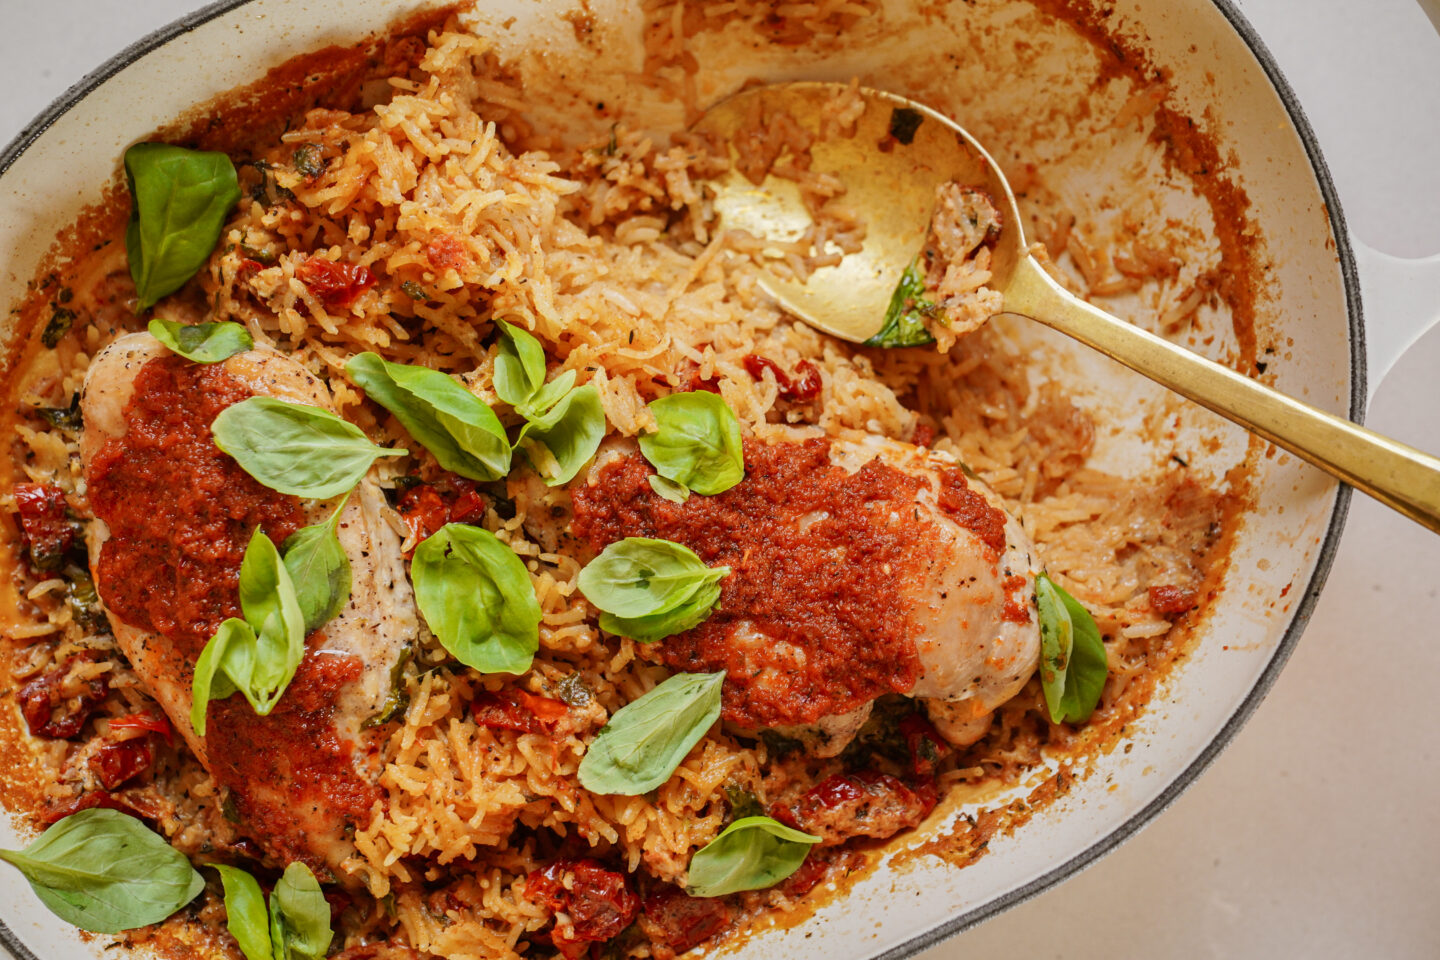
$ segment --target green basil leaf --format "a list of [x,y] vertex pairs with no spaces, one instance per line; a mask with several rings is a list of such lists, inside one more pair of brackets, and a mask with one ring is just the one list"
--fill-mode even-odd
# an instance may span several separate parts
[[600,610],[618,617],[630,618],[647,616],[677,609],[691,599],[703,585],[716,583],[731,572],[729,567],[710,568],[689,548],[671,541],[637,537],[629,537],[611,544],[581,570],[576,583],[587,599]]
[[[259,715],[269,715],[293,677],[304,655],[305,621],[290,574],[273,542],[257,527],[248,545],[239,571],[239,598],[246,621],[254,631],[255,645],[248,676],[241,676],[227,670],[231,679]],[[222,660],[222,666],[228,667],[229,660]]]
[[505,321],[496,321],[501,335],[494,363],[494,390],[501,400],[517,408],[529,401],[544,385],[546,373],[546,362],[543,348],[538,339],[528,332]]
[[1078,723],[1088,719],[1098,703],[1108,675],[1107,655],[1097,626],[1087,609],[1043,573],[1036,577],[1036,594],[1042,643],[1040,666],[1043,692],[1052,721]]
[[270,896],[271,934],[276,960],[321,960],[325,955],[333,938],[330,907],[313,872],[302,863],[292,862],[287,867]]
[[525,564],[511,549],[487,530],[451,522],[416,547],[411,570],[417,603],[429,626],[443,647],[462,663],[482,672],[519,674],[529,669],[536,649],[541,611]]
[[704,390],[669,395],[653,401],[649,406],[657,421],[657,431],[641,436],[638,441],[642,453],[660,475],[704,495],[718,494],[740,482],[744,476],[744,460],[740,425],[732,409],[719,395]]
[[182,287],[204,264],[220,237],[226,216],[241,196],[234,165],[224,153],[196,151],[166,144],[142,143],[131,146],[124,155],[124,166],[133,205],[126,233],[126,248],[138,298],[137,312],[143,312],[163,297]]
[[923,297],[925,290],[923,277],[919,271],[917,262],[913,261],[903,273],[888,305],[881,329],[863,343],[867,346],[890,347],[904,347],[926,345],[934,342],[934,338],[925,326],[924,320],[935,313],[936,305]]
[[718,897],[737,892],[767,888],[787,878],[801,866],[813,845],[822,839],[788,827],[767,816],[748,816],[732,823],[709,843],[694,854],[689,864],[687,892],[693,897]]
[[[558,486],[570,482],[593,457],[606,433],[606,422],[597,387],[588,384],[569,391],[544,415],[530,420],[521,430],[516,443],[548,486]],[[545,387],[562,382],[562,378]]]
[[687,501],[691,492],[686,486],[656,474],[649,477],[649,483],[653,491],[663,498],[676,503],[683,503]]
[[152,317],[148,325],[148,332],[171,351],[193,362],[205,364],[217,363],[253,348],[253,339],[243,325],[230,321],[210,323],[184,324]]
[[208,703],[225,699],[238,691],[223,665],[227,659],[234,661],[233,670],[240,675],[248,675],[250,671],[249,659],[253,657],[256,639],[253,631],[245,621],[237,618],[227,618],[208,642],[197,660],[192,681],[192,704],[190,718],[192,727],[198,736],[206,736]]
[[268,715],[274,708],[296,672],[305,652],[305,618],[291,577],[272,541],[257,527],[250,541],[239,572],[239,595],[245,619],[227,618],[207,644],[197,661],[192,682],[191,723],[198,735],[205,736],[208,703],[241,692],[258,715]]
[[503,478],[510,470],[511,450],[504,428],[490,407],[447,374],[424,367],[390,363],[373,353],[364,353],[351,358],[345,366],[350,378],[365,391],[367,396],[395,415],[415,439],[434,455],[443,468],[473,480],[488,481]]
[[383,448],[371,443],[358,427],[321,408],[256,395],[224,409],[211,424],[214,443],[259,482],[278,492],[316,499],[327,499],[352,490],[377,458],[407,455],[408,450]]
[[55,823],[23,851],[0,850],[0,858],[18,867],[42,902],[58,917],[82,929],[107,935],[163,921],[196,897],[205,885],[186,857],[136,819],[110,809],[97,808],[78,812]]
[[247,960],[274,960],[266,903],[258,882],[245,870],[231,866],[214,864],[222,880],[228,929],[239,945]]
[[346,505],[343,500],[327,521],[302,528],[287,538],[282,547],[284,563],[290,575],[304,620],[304,631],[307,636],[328,622],[343,609],[350,596],[352,583],[351,565],[336,533],[341,512]]
[[599,620],[600,627],[607,632],[643,643],[655,641],[689,630],[706,619],[719,601],[722,591],[717,581],[702,584],[690,598],[674,609],[651,615],[632,618],[618,617],[603,611]]
[[553,380],[545,384],[528,400],[517,407],[517,411],[530,420],[541,419],[572,391],[577,377],[575,370],[565,370]]
[[579,781],[587,790],[604,794],[640,795],[665,783],[690,751],[720,716],[721,692],[725,671],[703,674],[676,674],[616,712],[590,745],[578,769]]

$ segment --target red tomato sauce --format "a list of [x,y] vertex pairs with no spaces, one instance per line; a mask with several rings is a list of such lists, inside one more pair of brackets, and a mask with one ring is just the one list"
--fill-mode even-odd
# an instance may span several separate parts
[[998,556],[1003,553],[1006,545],[1005,534],[1006,514],[991,505],[981,493],[970,487],[963,471],[956,466],[941,472],[938,505],[955,523],[971,531]]
[[[575,518],[571,531],[597,549],[626,536],[659,537],[686,545],[711,566],[730,565],[718,607],[701,626],[662,641],[661,656],[672,669],[689,672],[728,671],[723,693],[725,719],[752,727],[812,723],[821,716],[844,713],[883,694],[911,690],[920,669],[911,620],[894,598],[922,569],[935,528],[913,508],[922,481],[873,460],[852,475],[829,463],[830,442],[816,439],[797,443],[745,444],[746,480],[718,496],[692,496],[682,505],[661,498],[649,488],[650,465],[637,453],[602,466],[593,482],[574,491]],[[737,630],[763,634],[761,643],[735,643]],[[803,652],[803,665],[783,653],[785,645]]]
[[209,425],[223,409],[252,395],[246,386],[218,365],[196,365],[175,355],[152,359],[136,374],[134,394],[126,409],[127,434],[107,441],[88,466],[87,481],[92,510],[111,529],[95,571],[96,586],[109,611],[130,625],[163,635],[192,663],[224,618],[241,615],[238,600],[239,567],[252,532],[258,525],[278,544],[305,523],[299,499],[273,492],[250,477],[213,443]]
[[210,706],[206,742],[211,771],[217,782],[230,787],[245,831],[264,843],[267,852],[284,862],[302,860],[319,872],[323,867],[305,843],[309,824],[315,817],[339,816],[358,826],[367,822],[373,803],[383,795],[376,786],[360,778],[355,771],[354,744],[337,736],[334,713],[339,690],[363,675],[363,665],[356,657],[309,651],[275,709],[266,717],[256,716],[246,701],[238,695]]
[[[224,618],[242,616],[238,594],[239,569],[252,532],[258,525],[277,545],[306,522],[300,500],[263,487],[214,445],[209,426],[223,409],[252,395],[248,388],[219,365],[197,365],[172,355],[149,360],[136,375],[133,395],[124,412],[127,426],[124,437],[108,439],[89,465],[87,479],[92,509],[111,529],[95,569],[95,583],[111,614],[130,625],[160,635],[168,644],[164,666],[167,680],[189,687],[200,652]],[[322,811],[361,822],[380,793],[354,773],[353,745],[338,738],[333,710],[340,688],[360,677],[362,666],[356,658],[314,651],[319,632],[276,709],[267,717],[257,716],[241,695],[209,704],[206,757],[217,783],[230,789],[247,831],[274,855],[323,867],[304,844],[306,816]]]

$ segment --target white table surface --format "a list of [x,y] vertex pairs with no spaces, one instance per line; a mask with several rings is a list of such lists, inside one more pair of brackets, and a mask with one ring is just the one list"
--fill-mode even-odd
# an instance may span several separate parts
[[[1298,650],[1265,703],[1214,766],[1175,805],[1129,843],[1082,874],[923,955],[923,960],[1018,956],[1029,958],[1440,958],[1440,766],[1436,745],[1435,681],[1440,669],[1440,539],[1357,495],[1329,581]],[[1440,36],[1415,0],[1238,0],[1300,95],[1330,163],[1353,234],[1378,249],[1404,257],[1440,253]],[[55,96],[124,46],[200,4],[190,0],[0,0],[0,141],[6,141]],[[1372,427],[1425,449],[1440,452],[1440,334],[1437,330],[1408,353],[1380,387],[1367,420]],[[1440,24],[1440,0],[1424,0],[1435,22]]]

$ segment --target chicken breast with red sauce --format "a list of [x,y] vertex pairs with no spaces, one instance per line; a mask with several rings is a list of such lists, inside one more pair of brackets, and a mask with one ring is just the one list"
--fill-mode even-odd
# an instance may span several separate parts
[[[797,437],[774,442],[746,441],[746,479],[718,496],[692,496],[681,505],[656,495],[648,482],[654,471],[630,441],[611,442],[567,492],[546,491],[537,482],[512,481],[512,491],[551,527],[554,546],[590,555],[627,536],[669,539],[693,549],[709,566],[730,565],[718,606],[699,627],[659,642],[660,657],[675,671],[725,671],[723,718],[741,732],[771,729],[802,740],[813,756],[835,756],[851,741],[882,694],[901,694],[921,700],[940,732],[954,744],[969,743],[983,734],[992,711],[1018,692],[1037,667],[1040,642],[1034,599],[1034,551],[1020,525],[999,506],[998,499],[947,456],[878,437],[853,440]],[[552,532],[568,518],[568,530]]]
[[348,835],[367,820],[378,799],[380,730],[366,724],[381,715],[391,694],[391,671],[418,630],[413,597],[404,572],[399,539],[383,517],[384,496],[372,479],[363,480],[344,507],[337,533],[352,566],[352,596],[340,614],[307,638],[307,653],[273,713],[260,718],[240,694],[209,705],[206,737],[198,737],[189,722],[194,664],[222,620],[239,615],[238,570],[253,530],[258,526],[278,545],[301,527],[327,519],[339,503],[282,495],[259,484],[214,445],[209,426],[225,407],[257,394],[329,408],[328,389],[296,361],[260,347],[207,366],[173,355],[148,334],[131,334],[115,341],[95,358],[87,374],[81,406],[84,423],[82,450],[88,494],[97,521],[90,525],[89,550],[93,577],[122,651],[238,811],[241,829],[281,864],[301,860],[323,875],[343,876],[340,865],[354,852]]

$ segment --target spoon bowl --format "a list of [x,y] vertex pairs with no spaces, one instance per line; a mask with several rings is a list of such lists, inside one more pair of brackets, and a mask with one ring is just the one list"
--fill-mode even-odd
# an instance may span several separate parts
[[[827,334],[864,344],[883,328],[886,312],[906,270],[922,251],[934,212],[936,189],[947,181],[983,188],[1001,214],[1002,226],[991,252],[989,287],[1003,296],[1003,311],[1040,321],[1288,450],[1440,534],[1440,460],[1304,403],[1109,314],[1070,293],[1047,273],[1030,251],[1013,191],[986,148],[953,120],[922,104],[881,90],[853,88],[864,104],[858,117],[848,117],[842,106],[850,88],[839,83],[798,82],[748,88],[711,108],[694,127],[731,145],[732,159],[739,157],[735,145],[754,132],[793,121],[810,138],[808,172],[835,178],[844,188],[842,201],[866,231],[861,248],[845,252],[832,242],[816,252],[839,260],[800,276],[767,269],[759,284],[791,314]],[[770,173],[756,184],[737,162],[717,184],[716,208],[722,229],[740,229],[771,243],[765,256],[781,262],[787,245],[802,239],[815,221],[800,182]]]
[[[803,280],[766,271],[759,284],[788,311],[821,331],[849,341],[864,343],[881,329],[886,310],[904,271],[921,251],[933,214],[937,187],[950,181],[986,188],[1004,217],[1004,228],[991,254],[992,288],[1001,290],[1025,255],[1026,244],[1013,192],[991,157],[965,130],[928,106],[888,92],[858,88],[866,108],[844,135],[825,137],[837,100],[848,88],[838,83],[798,82],[750,88],[712,107],[694,128],[733,144],[757,123],[764,126],[784,112],[817,140],[810,147],[811,171],[832,176],[845,185],[844,205],[859,213],[866,230],[862,249],[845,255],[837,265],[820,267]],[[735,165],[717,183],[716,209],[725,228],[739,229],[778,244],[798,241],[813,222],[798,181],[772,175],[757,185]],[[766,252],[779,259],[779,246]]]

